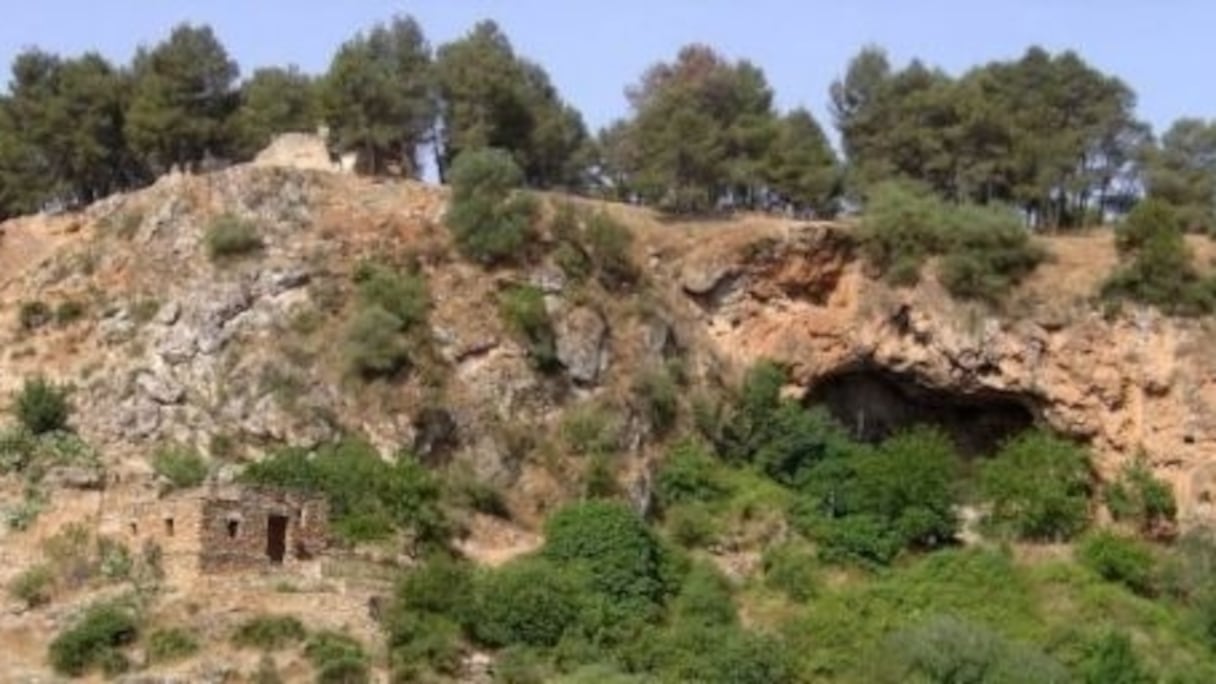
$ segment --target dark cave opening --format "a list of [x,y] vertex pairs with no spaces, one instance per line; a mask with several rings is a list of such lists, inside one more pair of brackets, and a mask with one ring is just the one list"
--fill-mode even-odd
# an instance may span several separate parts
[[989,455],[1006,439],[1034,425],[1036,419],[1032,398],[1022,395],[994,392],[967,394],[927,387],[912,378],[879,368],[864,368],[845,371],[823,378],[811,390],[805,399],[808,405],[823,405],[858,440],[874,443],[916,425],[926,424],[938,427],[951,437],[960,452],[967,456]]

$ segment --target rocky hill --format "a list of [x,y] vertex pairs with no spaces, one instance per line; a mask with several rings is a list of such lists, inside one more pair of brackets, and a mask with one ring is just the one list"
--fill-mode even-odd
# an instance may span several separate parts
[[[598,461],[578,457],[577,416],[609,423],[620,456],[606,465],[610,476],[639,510],[649,506],[653,467],[664,438],[640,388],[657,369],[679,368],[681,401],[731,385],[745,367],[761,359],[777,360],[792,371],[787,394],[827,406],[858,438],[880,438],[917,422],[937,422],[968,452],[983,452],[1018,430],[1039,422],[1092,446],[1099,476],[1109,477],[1139,453],[1176,489],[1183,524],[1211,520],[1216,467],[1207,455],[1216,442],[1216,354],[1208,321],[1168,319],[1147,310],[1105,313],[1091,301],[1097,282],[1115,256],[1107,233],[1045,239],[1054,257],[1000,309],[954,301],[931,279],[912,289],[894,289],[866,274],[850,226],[760,216],[674,223],[635,206],[601,205],[634,234],[628,254],[642,275],[628,288],[572,278],[561,266],[551,219],[564,198],[548,196],[540,243],[526,265],[486,269],[458,257],[443,223],[445,190],[412,182],[372,180],[267,162],[203,175],[173,175],[139,192],[109,198],[77,213],[19,219],[4,224],[0,247],[0,393],[11,396],[36,375],[71,386],[72,428],[95,459],[55,466],[35,485],[15,472],[0,476],[0,508],[24,522],[0,528],[0,584],[9,585],[39,560],[72,522],[99,536],[122,536],[129,501],[158,501],[166,487],[151,461],[167,445],[185,445],[205,456],[212,486],[231,484],[242,466],[281,446],[317,447],[345,435],[360,435],[383,453],[409,448],[429,467],[500,495],[508,516],[463,510],[458,544],[471,558],[494,565],[537,546],[540,520],[560,503],[581,497]],[[375,642],[374,605],[389,589],[373,568],[411,561],[397,550],[373,550],[351,560],[351,569],[298,579],[289,589],[260,574],[232,578],[172,577],[153,612],[163,624],[194,623],[209,645],[203,654],[157,670],[185,681],[227,681],[257,669],[258,660],[227,647],[224,635],[242,620],[268,607]],[[349,332],[367,263],[418,270],[430,300],[422,331],[411,335],[408,368],[388,379],[366,379],[351,371]],[[46,670],[45,645],[86,602],[117,588],[83,580],[62,588],[50,606],[30,607],[7,595],[0,606],[0,680],[33,681]],[[523,284],[540,290],[552,327],[556,369],[538,369],[525,339],[501,313],[503,294]],[[218,254],[208,237],[221,220],[253,227],[257,242],[242,254]],[[306,676],[306,663],[279,659],[289,678]]]

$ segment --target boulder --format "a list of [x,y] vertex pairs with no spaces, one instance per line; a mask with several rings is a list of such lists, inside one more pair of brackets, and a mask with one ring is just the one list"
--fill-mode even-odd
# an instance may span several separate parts
[[600,374],[607,366],[607,342],[609,327],[603,316],[597,310],[581,305],[567,311],[560,311],[555,322],[556,350],[558,359],[567,370],[568,375],[577,383],[586,384],[595,384]]

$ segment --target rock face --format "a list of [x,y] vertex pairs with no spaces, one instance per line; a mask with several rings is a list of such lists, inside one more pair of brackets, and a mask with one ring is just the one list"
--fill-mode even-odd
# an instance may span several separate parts
[[557,358],[567,370],[568,374],[575,382],[586,385],[594,384],[602,371],[606,368],[608,360],[606,347],[609,330],[607,323],[599,312],[589,307],[580,306],[567,310],[563,307],[558,307],[555,323],[556,347]]
[[[681,288],[700,309],[703,330],[719,354],[741,365],[768,358],[789,365],[798,390],[809,397],[847,375],[868,374],[899,387],[897,393],[909,402],[937,401],[972,410],[970,421],[983,431],[985,407],[995,403],[1022,408],[1028,417],[1088,443],[1096,453],[1099,475],[1111,477],[1124,462],[1143,451],[1158,475],[1174,483],[1183,521],[1216,520],[1216,462],[1210,456],[1216,448],[1216,351],[1208,324],[1167,318],[1143,309],[1107,321],[1093,306],[1064,322],[1047,315],[998,316],[977,306],[954,302],[931,281],[909,290],[894,290],[867,277],[840,230],[816,226],[794,232],[785,239],[740,252],[736,267],[702,266],[695,250],[683,266]],[[881,411],[881,401],[870,395],[869,405]]]

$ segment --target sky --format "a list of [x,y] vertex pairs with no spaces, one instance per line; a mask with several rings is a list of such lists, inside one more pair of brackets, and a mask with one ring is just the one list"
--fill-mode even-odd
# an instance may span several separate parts
[[1216,60],[1216,3],[1205,0],[833,0],[427,0],[410,2],[375,0],[6,0],[0,16],[0,62],[6,65],[24,48],[35,46],[67,56],[95,49],[116,62],[126,62],[140,44],[155,44],[180,22],[209,23],[247,75],[259,66],[294,64],[311,73],[323,72],[338,45],[358,31],[398,13],[414,15],[434,46],[461,36],[479,19],[494,18],[509,36],[517,52],[542,64],[567,100],[580,109],[593,131],[628,112],[623,90],[654,62],[672,59],[680,46],[693,42],[709,43],[732,58],[747,58],[765,70],[780,107],[806,106],[828,127],[828,88],[858,50],[871,43],[885,48],[896,66],[916,57],[955,74],[988,60],[1018,58],[1033,43],[1054,51],[1073,48],[1094,66],[1124,79],[1139,95],[1139,115],[1160,132],[1179,116],[1216,117],[1216,92],[1211,75]]

